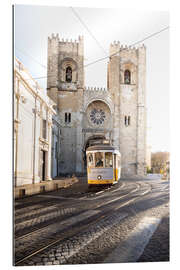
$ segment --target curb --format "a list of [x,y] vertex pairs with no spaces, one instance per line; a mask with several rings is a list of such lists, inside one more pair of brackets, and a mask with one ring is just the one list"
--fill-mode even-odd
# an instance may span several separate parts
[[17,187],[14,188],[14,198],[17,199],[26,197],[37,194],[51,191],[56,190],[62,188],[66,188],[70,186],[79,181],[76,177],[72,177],[74,178],[60,179],[56,180],[44,181],[40,183],[30,184]]

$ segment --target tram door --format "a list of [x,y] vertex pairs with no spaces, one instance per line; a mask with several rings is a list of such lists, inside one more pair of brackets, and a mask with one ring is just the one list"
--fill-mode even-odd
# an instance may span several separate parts
[[40,153],[40,177],[41,181],[45,181],[45,151],[41,150]]
[[115,181],[119,180],[117,178],[117,156],[118,155],[114,154],[114,169],[113,167],[114,171],[114,177]]

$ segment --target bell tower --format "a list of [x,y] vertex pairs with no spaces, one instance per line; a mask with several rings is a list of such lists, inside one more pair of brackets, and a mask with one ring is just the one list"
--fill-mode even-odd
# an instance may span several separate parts
[[47,67],[48,65],[47,78],[47,87],[48,95],[56,102],[59,91],[78,91],[79,89],[83,89],[84,85],[84,69],[83,65],[84,59],[84,52],[83,37],[80,35],[78,41],[60,39],[58,34],[55,36],[53,33],[52,36],[48,38],[48,60]]
[[61,174],[71,174],[77,172],[81,172],[82,168],[81,169],[82,152],[81,148],[82,140],[82,110],[83,102],[84,80],[84,52],[83,37],[80,35],[78,41],[60,39],[58,35],[53,35],[48,38],[48,61],[47,84],[47,94],[57,105],[57,114],[59,118],[61,135],[60,144],[60,154],[58,167]]
[[120,45],[120,42],[114,42],[110,47],[110,58],[108,66],[108,85],[114,105],[113,128],[113,142],[114,146],[118,147],[122,156],[122,175],[144,175],[146,168],[146,104],[145,100],[146,94],[145,84],[146,72],[146,48],[143,46],[138,48],[134,48]]

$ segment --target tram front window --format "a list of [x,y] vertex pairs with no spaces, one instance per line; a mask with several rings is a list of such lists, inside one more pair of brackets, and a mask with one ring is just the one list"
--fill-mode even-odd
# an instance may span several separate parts
[[103,167],[104,166],[103,153],[99,152],[96,152],[95,155],[95,167]]
[[105,155],[105,167],[112,167],[113,165],[113,160],[112,153],[110,152],[106,152]]
[[92,167],[93,165],[93,154],[91,153],[89,154],[88,155],[88,167]]

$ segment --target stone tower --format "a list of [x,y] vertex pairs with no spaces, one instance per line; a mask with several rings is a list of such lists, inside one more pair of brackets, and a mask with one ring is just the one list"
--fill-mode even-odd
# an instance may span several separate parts
[[120,46],[120,42],[113,42],[115,43],[110,45],[110,57],[108,65],[108,87],[111,94],[113,105],[114,103],[113,136],[113,144],[120,149],[122,157],[122,175],[144,175],[146,167],[146,118],[145,89],[146,67],[146,50],[144,46],[137,49],[125,46],[126,47]]
[[82,109],[84,82],[84,71],[83,38],[79,37],[78,41],[60,40],[59,35],[48,37],[48,69],[47,92],[48,96],[58,105],[56,109],[60,124],[60,148],[61,154],[59,158],[58,165],[60,173],[67,173],[71,174],[75,172],[81,172],[82,170],[81,166],[82,162],[82,142]]

